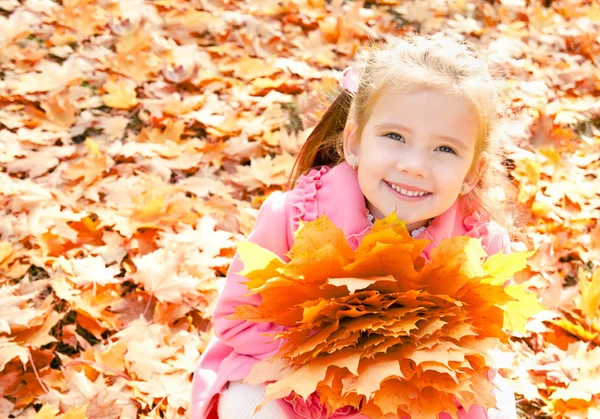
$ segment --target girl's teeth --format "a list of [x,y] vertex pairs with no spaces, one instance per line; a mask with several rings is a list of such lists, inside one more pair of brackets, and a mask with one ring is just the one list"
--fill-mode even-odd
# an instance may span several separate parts
[[395,185],[389,184],[393,189],[402,194],[408,196],[412,197],[413,196],[422,196],[426,194],[426,192],[418,192],[408,191],[404,189],[400,188]]

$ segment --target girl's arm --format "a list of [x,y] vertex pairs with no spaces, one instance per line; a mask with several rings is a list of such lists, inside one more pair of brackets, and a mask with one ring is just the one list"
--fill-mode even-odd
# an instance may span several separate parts
[[[275,326],[271,323],[257,323],[241,320],[229,320],[224,317],[235,313],[235,307],[242,305],[258,305],[261,301],[260,295],[242,296],[248,293],[248,288],[242,283],[248,280],[244,277],[237,274],[243,269],[243,264],[236,252],[227,274],[225,286],[217,302],[213,315],[215,336],[239,354],[247,355],[262,359],[279,348],[279,342],[272,343],[272,337],[262,335],[266,333],[273,333],[281,330],[280,326]],[[287,238],[287,213],[285,204],[286,194],[279,192],[273,192],[264,202],[259,211],[255,227],[247,240],[269,250],[285,260],[283,255],[289,250]]]

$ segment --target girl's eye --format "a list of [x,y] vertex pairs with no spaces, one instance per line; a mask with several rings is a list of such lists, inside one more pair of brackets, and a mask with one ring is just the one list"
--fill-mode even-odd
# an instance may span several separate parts
[[[384,136],[397,141],[403,141],[404,143],[404,138],[399,134],[393,132],[384,134]],[[457,155],[457,154],[451,147],[447,146],[441,146],[437,148],[439,149],[443,149],[441,150],[446,153],[451,153]]]
[[445,152],[449,152],[455,154],[457,153],[451,148],[447,146],[441,146],[437,148],[440,149],[445,149],[449,151],[443,151]]
[[394,140],[404,140],[402,136],[400,134],[394,133],[388,133],[383,135]]

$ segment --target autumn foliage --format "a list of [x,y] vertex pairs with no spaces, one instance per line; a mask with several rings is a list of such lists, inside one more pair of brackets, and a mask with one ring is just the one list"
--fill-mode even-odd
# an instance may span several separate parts
[[373,1],[321,0],[155,0],[1,0],[0,5],[0,418],[183,418],[189,416],[192,371],[211,336],[211,311],[235,251],[234,243],[251,233],[260,204],[270,193],[284,188],[296,154],[336,90],[337,78],[358,47],[406,33],[437,33],[465,40],[490,62],[491,69],[506,76],[503,84],[509,116],[518,117],[509,134],[517,140],[505,162],[506,172],[519,190],[518,200],[530,245],[513,244],[516,251],[537,250],[514,280],[537,292],[548,311],[531,319],[524,332],[512,332],[504,369],[516,394],[520,416],[530,419],[598,417],[600,413],[600,216],[599,158],[600,154],[600,61],[600,6],[596,0],[377,0]]
[[535,295],[524,291],[524,285],[505,284],[513,274],[525,267],[526,258],[533,253],[497,254],[488,259],[480,240],[462,236],[444,240],[432,251],[431,262],[424,266],[421,253],[429,241],[412,239],[402,222],[393,214],[382,220],[378,220],[354,252],[347,243],[343,232],[324,215],[312,222],[302,223],[295,235],[295,242],[288,254],[289,263],[284,263],[275,255],[253,243],[240,243],[238,247],[250,294],[260,294],[262,302],[257,306],[238,306],[232,318],[273,323],[287,328],[273,337],[285,340],[276,357],[257,363],[247,379],[252,384],[268,383],[263,403],[295,393],[305,399],[316,390],[330,413],[347,405],[358,408],[368,417],[396,417],[430,418],[445,410],[456,417],[456,399],[467,411],[473,403],[488,408],[497,406],[487,372],[494,363],[489,351],[508,341],[508,336],[504,330],[523,331],[527,318],[542,309]]

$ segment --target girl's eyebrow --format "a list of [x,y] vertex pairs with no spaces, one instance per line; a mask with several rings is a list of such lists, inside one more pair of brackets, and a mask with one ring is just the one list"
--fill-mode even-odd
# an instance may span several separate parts
[[[409,128],[400,124],[394,123],[383,123],[375,126],[376,129],[398,129],[406,131],[412,133],[413,131]],[[434,137],[440,139],[445,140],[466,151],[468,150],[467,146],[465,145],[463,141],[450,137],[442,135],[436,134],[435,133]]]

